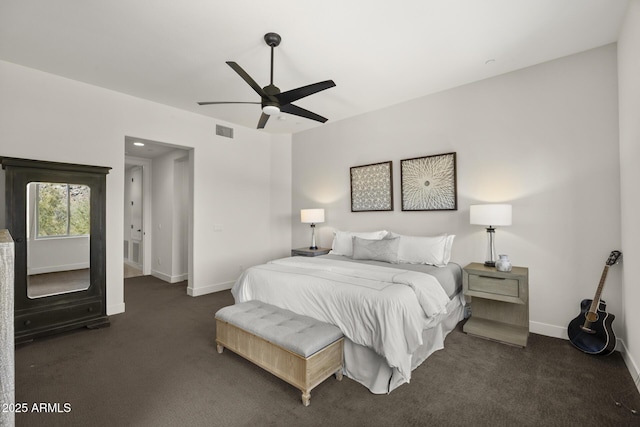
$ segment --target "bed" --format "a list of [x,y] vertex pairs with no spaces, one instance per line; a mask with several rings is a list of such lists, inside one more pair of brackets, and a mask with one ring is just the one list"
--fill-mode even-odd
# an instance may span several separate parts
[[412,371],[434,352],[444,347],[444,339],[463,317],[464,301],[461,292],[462,268],[457,264],[449,261],[453,235],[429,237],[402,236],[384,231],[367,233],[337,232],[329,255],[314,257],[294,257],[278,259],[245,270],[231,290],[236,303],[257,300],[296,312],[338,326],[345,335],[344,359],[344,374],[366,386],[372,393],[385,394],[410,381]]

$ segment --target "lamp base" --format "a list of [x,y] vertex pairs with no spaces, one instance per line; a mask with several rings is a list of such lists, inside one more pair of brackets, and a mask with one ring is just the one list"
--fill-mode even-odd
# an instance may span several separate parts
[[308,248],[311,250],[317,250],[318,248],[316,244],[315,233],[315,223],[311,223],[310,226],[312,230],[312,239],[311,246]]
[[486,259],[484,265],[488,267],[495,267],[495,246],[494,242],[495,228],[491,226],[486,228],[488,240]]

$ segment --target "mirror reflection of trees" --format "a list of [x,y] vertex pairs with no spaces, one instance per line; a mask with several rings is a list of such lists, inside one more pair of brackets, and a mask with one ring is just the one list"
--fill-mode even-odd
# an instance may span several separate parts
[[37,237],[85,235],[90,233],[90,191],[89,187],[82,185],[51,183],[37,183],[37,214],[38,220]]

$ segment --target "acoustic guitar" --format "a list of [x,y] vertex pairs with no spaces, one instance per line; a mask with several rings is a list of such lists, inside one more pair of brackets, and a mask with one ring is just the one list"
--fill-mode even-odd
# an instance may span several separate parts
[[568,334],[571,342],[575,347],[588,354],[601,355],[608,355],[614,351],[616,344],[616,338],[612,327],[612,323],[615,318],[614,315],[606,312],[606,303],[600,299],[608,271],[611,266],[619,263],[622,257],[622,253],[616,250],[611,252],[607,260],[597,289],[593,300],[586,299],[581,302],[581,313],[568,324]]

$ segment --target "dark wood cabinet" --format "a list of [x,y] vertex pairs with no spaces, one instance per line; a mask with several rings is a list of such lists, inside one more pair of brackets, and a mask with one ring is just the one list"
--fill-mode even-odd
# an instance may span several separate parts
[[[2,166],[5,171],[5,196],[6,226],[15,240],[15,339],[17,344],[37,337],[82,327],[96,328],[110,325],[106,310],[105,232],[106,228],[106,176],[111,168],[103,167],[1,157]],[[47,186],[66,187],[68,199],[72,188],[84,193],[83,208],[89,223],[85,225],[84,231],[70,237],[67,225],[67,235],[39,237],[34,225],[40,226],[38,219],[34,220],[34,207],[41,187]],[[72,264],[73,274],[80,272],[85,282],[77,286],[78,279],[63,274],[54,287],[45,288],[45,292],[34,292],[36,276],[47,285],[47,274],[37,274],[45,270],[49,274],[52,267],[38,269],[29,264],[37,255],[51,264],[68,250],[63,247],[56,246],[56,240],[67,245],[72,238],[85,239],[76,245],[88,252],[84,265]],[[38,244],[48,248],[49,252],[37,254],[35,250]],[[70,204],[67,200],[68,222],[71,215]]]

